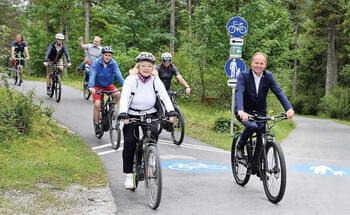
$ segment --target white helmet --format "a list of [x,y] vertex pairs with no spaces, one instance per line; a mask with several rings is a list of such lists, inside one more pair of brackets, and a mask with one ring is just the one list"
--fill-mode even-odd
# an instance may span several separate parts
[[162,54],[161,57],[162,61],[165,62],[171,62],[172,61],[172,57],[171,53],[166,52]]
[[61,33],[57,33],[55,36],[55,38],[60,40],[64,40],[64,35]]
[[152,63],[153,64],[154,64],[156,60],[152,53],[148,52],[141,52],[136,58],[136,62],[144,61],[148,61]]

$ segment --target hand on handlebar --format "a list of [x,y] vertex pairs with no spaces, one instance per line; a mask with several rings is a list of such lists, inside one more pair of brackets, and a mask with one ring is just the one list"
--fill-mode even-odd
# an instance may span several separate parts
[[287,118],[290,120],[293,118],[294,114],[294,110],[293,109],[289,109],[286,113]]
[[44,62],[43,64],[46,68],[48,66],[48,62]]
[[70,67],[71,65],[71,63],[69,61],[67,64],[67,67]]
[[91,94],[95,94],[96,93],[96,89],[94,88],[89,88],[89,92],[90,90]]
[[239,113],[238,114],[243,122],[247,122],[249,117],[248,113],[245,112],[241,110],[237,112]]

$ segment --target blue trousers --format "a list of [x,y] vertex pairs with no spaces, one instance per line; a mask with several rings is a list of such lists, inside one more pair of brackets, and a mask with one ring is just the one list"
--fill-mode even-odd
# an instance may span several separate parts
[[242,133],[239,143],[242,146],[246,144],[248,139],[254,132],[258,132],[263,128],[264,124],[265,123],[257,122],[250,122],[252,121],[243,122],[239,120],[244,126],[245,128],[243,132]]

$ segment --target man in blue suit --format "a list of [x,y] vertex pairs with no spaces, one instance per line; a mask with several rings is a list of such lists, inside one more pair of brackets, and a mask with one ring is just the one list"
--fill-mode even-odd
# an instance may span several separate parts
[[235,95],[235,114],[237,118],[245,127],[237,147],[237,152],[236,154],[237,158],[242,159],[244,146],[247,142],[248,138],[255,132],[257,132],[263,128],[263,123],[252,122],[248,121],[248,115],[257,114],[260,116],[266,116],[266,101],[267,95],[270,89],[276,96],[281,103],[286,112],[287,118],[292,119],[294,115],[294,112],[290,103],[270,71],[265,70],[267,63],[265,54],[261,52],[256,52],[252,58],[251,63],[251,67],[247,71],[241,72],[238,77]]

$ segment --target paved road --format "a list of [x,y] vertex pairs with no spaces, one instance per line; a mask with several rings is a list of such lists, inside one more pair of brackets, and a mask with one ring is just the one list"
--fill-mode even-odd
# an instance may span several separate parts
[[[81,92],[70,87],[64,86],[62,99],[59,105],[45,95],[45,83],[25,81],[24,85],[20,87],[19,91],[35,88],[36,98],[45,100],[45,104],[51,105],[56,109],[53,117],[61,122],[80,135],[92,149],[99,154],[107,170],[110,185],[118,210],[118,214],[163,214],[167,215],[188,214],[198,215],[213,214],[332,214],[349,214],[350,184],[350,127],[342,125],[330,121],[295,117],[297,127],[282,144],[286,157],[288,175],[287,180],[287,188],[284,199],[276,205],[269,202],[264,193],[262,184],[256,177],[252,177],[246,187],[241,187],[234,183],[230,168],[230,153],[213,147],[185,136],[183,146],[176,146],[171,143],[167,134],[162,134],[159,146],[163,168],[163,194],[160,206],[156,211],[147,207],[142,183],[134,193],[123,188],[124,177],[122,171],[121,151],[113,151],[109,145],[109,137],[107,132],[100,141],[93,135],[92,116],[92,102],[84,100]],[[343,176],[333,176],[335,174]]]

